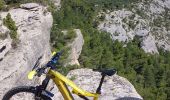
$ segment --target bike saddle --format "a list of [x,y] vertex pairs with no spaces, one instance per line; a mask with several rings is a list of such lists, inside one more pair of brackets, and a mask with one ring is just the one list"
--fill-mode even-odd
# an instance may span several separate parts
[[97,71],[101,72],[102,75],[106,75],[111,76],[115,74],[117,72],[116,69],[111,69],[107,70],[109,69],[103,70],[104,69],[100,70],[93,69],[93,71]]

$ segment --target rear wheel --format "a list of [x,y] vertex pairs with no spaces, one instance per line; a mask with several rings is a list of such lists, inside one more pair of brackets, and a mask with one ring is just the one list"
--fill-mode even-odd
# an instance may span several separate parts
[[34,94],[36,94],[36,88],[35,87],[27,86],[19,86],[21,87],[16,87],[8,91],[4,96],[2,100],[51,100],[51,98],[45,95],[41,94],[42,95],[38,97]]

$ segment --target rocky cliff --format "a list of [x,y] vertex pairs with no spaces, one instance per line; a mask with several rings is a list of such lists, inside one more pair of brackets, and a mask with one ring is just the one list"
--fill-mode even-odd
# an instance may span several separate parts
[[[0,73],[0,99],[4,93],[5,92],[12,87],[18,85],[26,85],[27,83],[27,79],[26,79],[28,71],[30,71],[34,64],[37,59],[41,56],[43,57],[42,61],[45,61],[49,59],[50,55],[50,42],[49,44],[50,36],[50,30],[52,26],[52,22],[53,22],[51,13],[48,12],[46,8],[37,4],[33,3],[28,3],[30,4],[23,4],[19,7],[21,8],[13,9],[12,9],[7,12],[1,12],[0,14],[1,18],[0,23],[0,31],[1,35],[0,44]],[[12,40],[9,34],[10,30],[9,30],[4,26],[2,22],[3,18],[5,18],[8,13],[10,13],[12,18],[15,22],[18,29],[17,32],[17,36],[20,42],[18,43],[16,48],[11,47]]]
[[81,53],[84,42],[83,36],[80,29],[76,29],[74,30],[76,34],[76,37],[72,43],[68,45],[71,47],[69,55],[68,60],[69,63],[67,64],[72,65],[80,65],[78,59]]
[[[19,7],[21,8],[12,9],[7,12],[0,12],[1,19],[0,24],[0,37],[1,35],[0,44],[0,73],[2,73],[0,76],[0,99],[4,93],[12,87],[19,85],[27,85],[33,83],[28,82],[26,78],[27,76],[27,72],[31,69],[35,62],[39,57],[43,56],[43,60],[44,62],[49,59],[50,55],[50,45],[49,41],[50,37],[50,28],[51,30],[53,20],[52,19],[51,13],[48,12],[46,8],[37,4],[34,3],[24,4]],[[117,75],[111,77],[107,77],[105,82],[103,86],[102,95],[100,99],[102,100],[106,98],[109,99],[115,99],[127,97],[132,98],[136,98],[141,99],[140,95],[136,91],[132,85],[125,79]],[[89,69],[79,69],[71,71],[68,75],[68,77],[75,77],[75,83],[81,87],[86,90],[95,91],[98,85],[100,78],[100,74]],[[75,29],[77,36],[71,44],[71,54],[69,58],[71,60],[70,64],[79,64],[77,60],[81,52],[84,41],[80,29]],[[17,35],[19,42],[16,48],[13,48],[12,44],[12,40],[9,34],[10,30],[3,25],[3,17],[4,19],[9,12],[12,18],[15,22],[17,27]],[[53,93],[56,93],[55,99],[62,99],[61,95],[58,97],[59,92],[57,90]]]
[[126,9],[124,8],[120,10],[101,12],[99,14],[100,19],[102,19],[98,27],[99,30],[105,31],[111,34],[112,39],[114,40],[118,39],[120,41],[127,42],[131,40],[133,40],[134,36],[137,36],[141,38],[141,46],[145,52],[154,53],[158,53],[158,48],[163,48],[166,50],[170,50],[170,45],[169,41],[170,37],[169,38],[170,30],[170,24],[169,20],[170,10],[170,1],[168,0],[149,0],[147,1],[143,1],[139,3],[133,5],[132,9],[128,8]]

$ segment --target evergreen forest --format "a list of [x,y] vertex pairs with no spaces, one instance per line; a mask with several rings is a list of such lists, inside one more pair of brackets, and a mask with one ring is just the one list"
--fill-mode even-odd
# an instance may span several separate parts
[[[51,41],[61,41],[54,46],[58,48],[61,44],[59,43],[64,43],[63,39],[61,40],[59,36],[54,38],[55,34],[60,32],[55,31],[60,31],[64,29],[69,29],[76,28],[81,29],[84,37],[85,42],[79,61],[82,68],[103,69],[109,69],[116,68],[118,71],[118,75],[125,77],[132,83],[142,97],[146,100],[170,100],[170,51],[165,51],[160,48],[159,53],[154,55],[146,53],[140,47],[140,41],[139,37],[135,37],[134,40],[127,43],[122,43],[118,41],[113,41],[110,37],[109,33],[97,31],[97,26],[96,17],[99,11],[101,10],[105,11],[107,9],[113,10],[120,9],[124,7],[128,9],[131,9],[133,3],[139,2],[141,0],[62,0],[62,4],[61,9],[57,12],[53,13],[54,19],[54,23],[57,26],[53,26]],[[126,45],[126,47],[123,46]]]

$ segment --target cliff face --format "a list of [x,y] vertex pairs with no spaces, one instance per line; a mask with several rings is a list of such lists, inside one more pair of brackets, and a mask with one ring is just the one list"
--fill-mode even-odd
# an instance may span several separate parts
[[[42,61],[45,61],[49,59],[50,55],[50,42],[49,44],[50,36],[50,30],[52,26],[52,22],[53,22],[51,13],[48,12],[46,8],[37,4],[31,3],[27,4],[24,4],[19,7],[21,8],[13,9],[12,9],[7,12],[1,12],[0,14],[1,18],[0,23],[1,21],[0,28],[0,32],[1,34],[5,34],[3,38],[0,39],[0,51],[1,49],[0,56],[0,60],[1,58],[0,65],[0,99],[4,93],[5,92],[12,87],[18,85],[24,85],[29,84],[27,80],[27,74],[31,69],[39,57],[42,56]],[[12,18],[15,22],[17,27],[18,27],[17,34],[18,40],[19,38],[19,43],[17,44],[17,48],[13,48],[11,45],[12,41],[9,34],[10,30],[9,30],[3,25],[2,20],[2,19],[6,17],[7,13],[10,13]]]
[[120,41],[127,42],[131,40],[133,40],[134,36],[137,36],[141,38],[141,46],[144,50],[145,52],[154,53],[158,53],[158,47],[160,47],[166,50],[170,50],[170,45],[169,41],[170,37],[169,38],[170,30],[170,24],[169,20],[170,10],[170,1],[168,0],[149,0],[147,1],[143,1],[134,5],[135,6],[131,9],[124,9],[111,12],[112,11],[101,12],[98,17],[104,16],[103,20],[101,20],[99,25],[98,28],[99,30],[106,31],[110,33],[113,40],[119,39],[118,40]]

